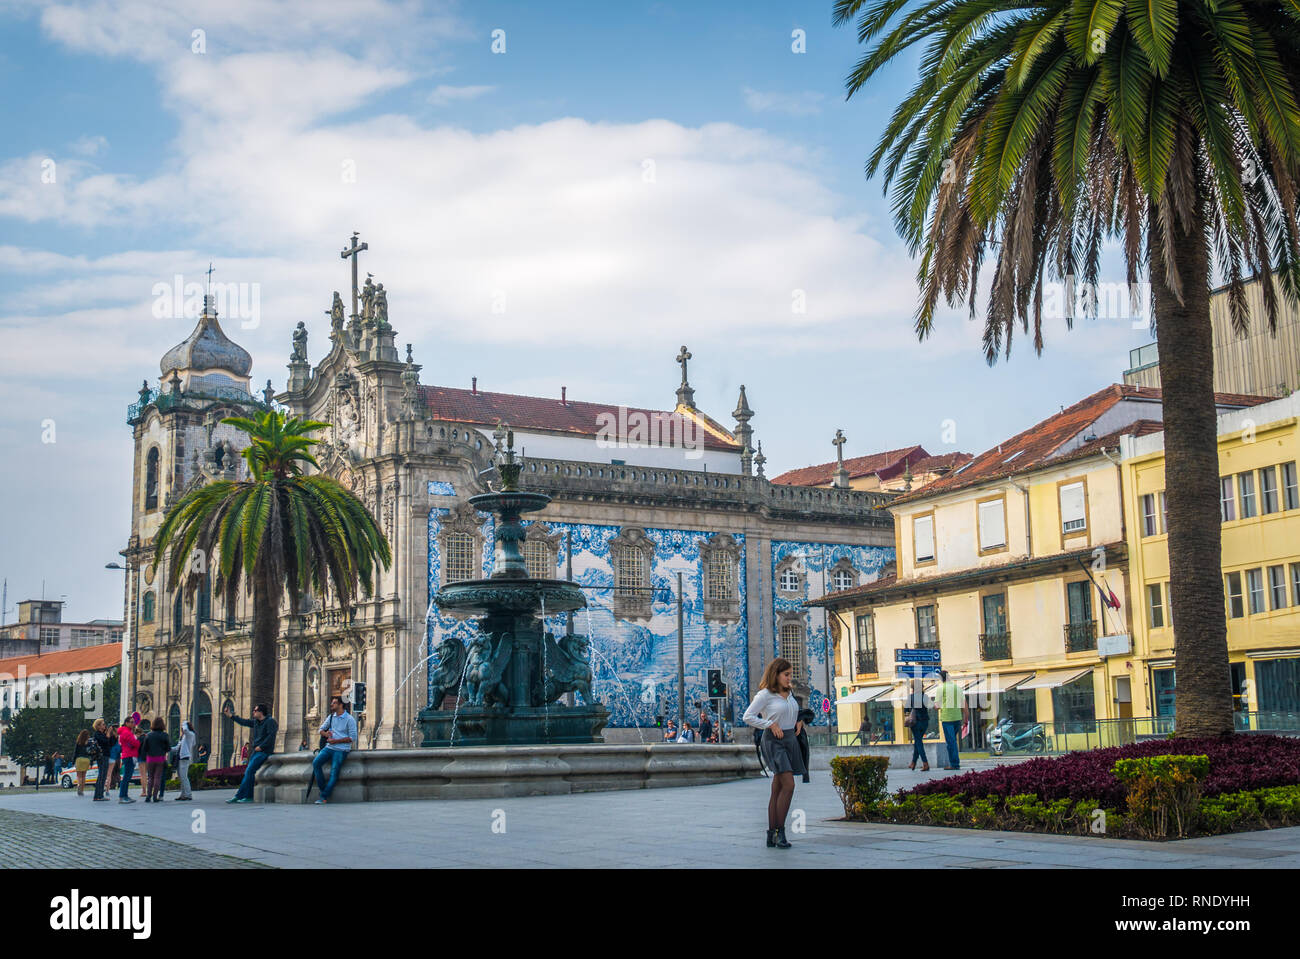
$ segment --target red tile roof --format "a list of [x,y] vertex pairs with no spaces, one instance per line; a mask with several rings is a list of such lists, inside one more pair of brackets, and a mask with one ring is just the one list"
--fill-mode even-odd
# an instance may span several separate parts
[[[604,404],[566,400],[427,385],[419,388],[433,419],[494,427],[500,422],[514,429],[596,437],[602,428],[602,416],[611,415],[618,421],[620,407]],[[732,435],[711,418],[697,410],[692,415],[700,424],[703,446],[708,449],[739,453],[742,448]],[[642,413],[648,417],[669,417],[673,412],[624,407],[627,416]]]
[[0,675],[17,676],[21,667],[29,675],[34,673],[45,674],[87,672],[109,669],[121,664],[123,644],[119,642],[96,645],[70,650],[39,655],[34,654],[0,660]]
[[[902,475],[909,463],[914,474],[947,469],[955,465],[961,465],[971,459],[971,454],[957,452],[931,456],[919,445],[846,459],[844,465],[851,479],[876,474],[883,480]],[[833,481],[838,468],[838,460],[792,470],[776,476],[771,482],[780,484],[813,487],[829,484]]]
[[[1022,473],[1057,462],[1064,462],[1094,453],[1101,448],[1117,446],[1118,436],[1158,431],[1163,428],[1159,420],[1147,418],[1136,420],[1080,447],[1058,455],[1057,451],[1122,401],[1150,401],[1153,413],[1159,410],[1161,389],[1121,384],[1112,384],[973,458],[964,468],[958,469],[918,490],[898,497],[894,503],[908,502],[965,488],[986,481]],[[1216,404],[1229,407],[1246,407],[1269,401],[1266,397],[1221,393],[1216,395]]]

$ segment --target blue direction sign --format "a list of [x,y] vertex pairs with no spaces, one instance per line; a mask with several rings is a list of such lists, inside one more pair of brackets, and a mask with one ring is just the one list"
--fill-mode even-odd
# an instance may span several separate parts
[[938,664],[941,660],[941,651],[936,648],[926,648],[922,649],[895,649],[895,663],[931,663]]
[[938,676],[940,671],[938,663],[910,663],[896,665],[896,675],[901,677],[918,678],[925,678]]

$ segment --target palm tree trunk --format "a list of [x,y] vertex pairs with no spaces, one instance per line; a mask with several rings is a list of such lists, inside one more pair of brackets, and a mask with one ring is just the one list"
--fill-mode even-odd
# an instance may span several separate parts
[[[1212,329],[1209,307],[1209,256],[1202,208],[1197,204],[1191,222],[1175,228],[1175,249],[1165,251],[1153,203],[1148,220],[1148,238],[1163,404],[1171,610],[1175,641],[1176,727],[1179,737],[1208,736],[1232,733],[1233,721],[1222,575],[1216,407],[1214,398]],[[1181,304],[1166,282],[1166,257],[1171,255],[1184,292]],[[1141,595],[1141,584],[1136,584],[1134,595]]]
[[279,617],[280,595],[262,571],[258,570],[253,579],[253,620],[250,681],[252,705],[267,704],[275,715],[276,666],[277,660],[276,650],[280,626]]

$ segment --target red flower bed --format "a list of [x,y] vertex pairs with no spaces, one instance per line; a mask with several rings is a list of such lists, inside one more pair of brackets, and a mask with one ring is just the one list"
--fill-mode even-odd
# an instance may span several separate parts
[[925,783],[903,793],[912,795],[961,794],[975,798],[1035,794],[1041,799],[1098,800],[1103,806],[1122,808],[1125,804],[1125,788],[1110,771],[1118,759],[1173,754],[1208,755],[1211,767],[1202,794],[1206,796],[1276,786],[1300,784],[1300,738],[1249,734],[1241,734],[1228,737],[1155,740],[1124,746],[1069,753],[1059,757],[1039,758]]
[[242,781],[246,768],[246,764],[226,768],[205,770],[204,779],[215,785],[238,786]]

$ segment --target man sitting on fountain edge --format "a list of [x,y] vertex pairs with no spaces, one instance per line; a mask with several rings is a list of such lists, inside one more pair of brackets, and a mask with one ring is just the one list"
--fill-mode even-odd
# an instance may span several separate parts
[[[328,739],[326,745],[318,752],[313,760],[313,773],[320,791],[316,804],[327,804],[337,782],[341,766],[358,735],[356,719],[345,709],[341,696],[334,696],[331,700],[331,712],[318,731]],[[326,783],[322,767],[328,761],[331,765],[329,777]]]

